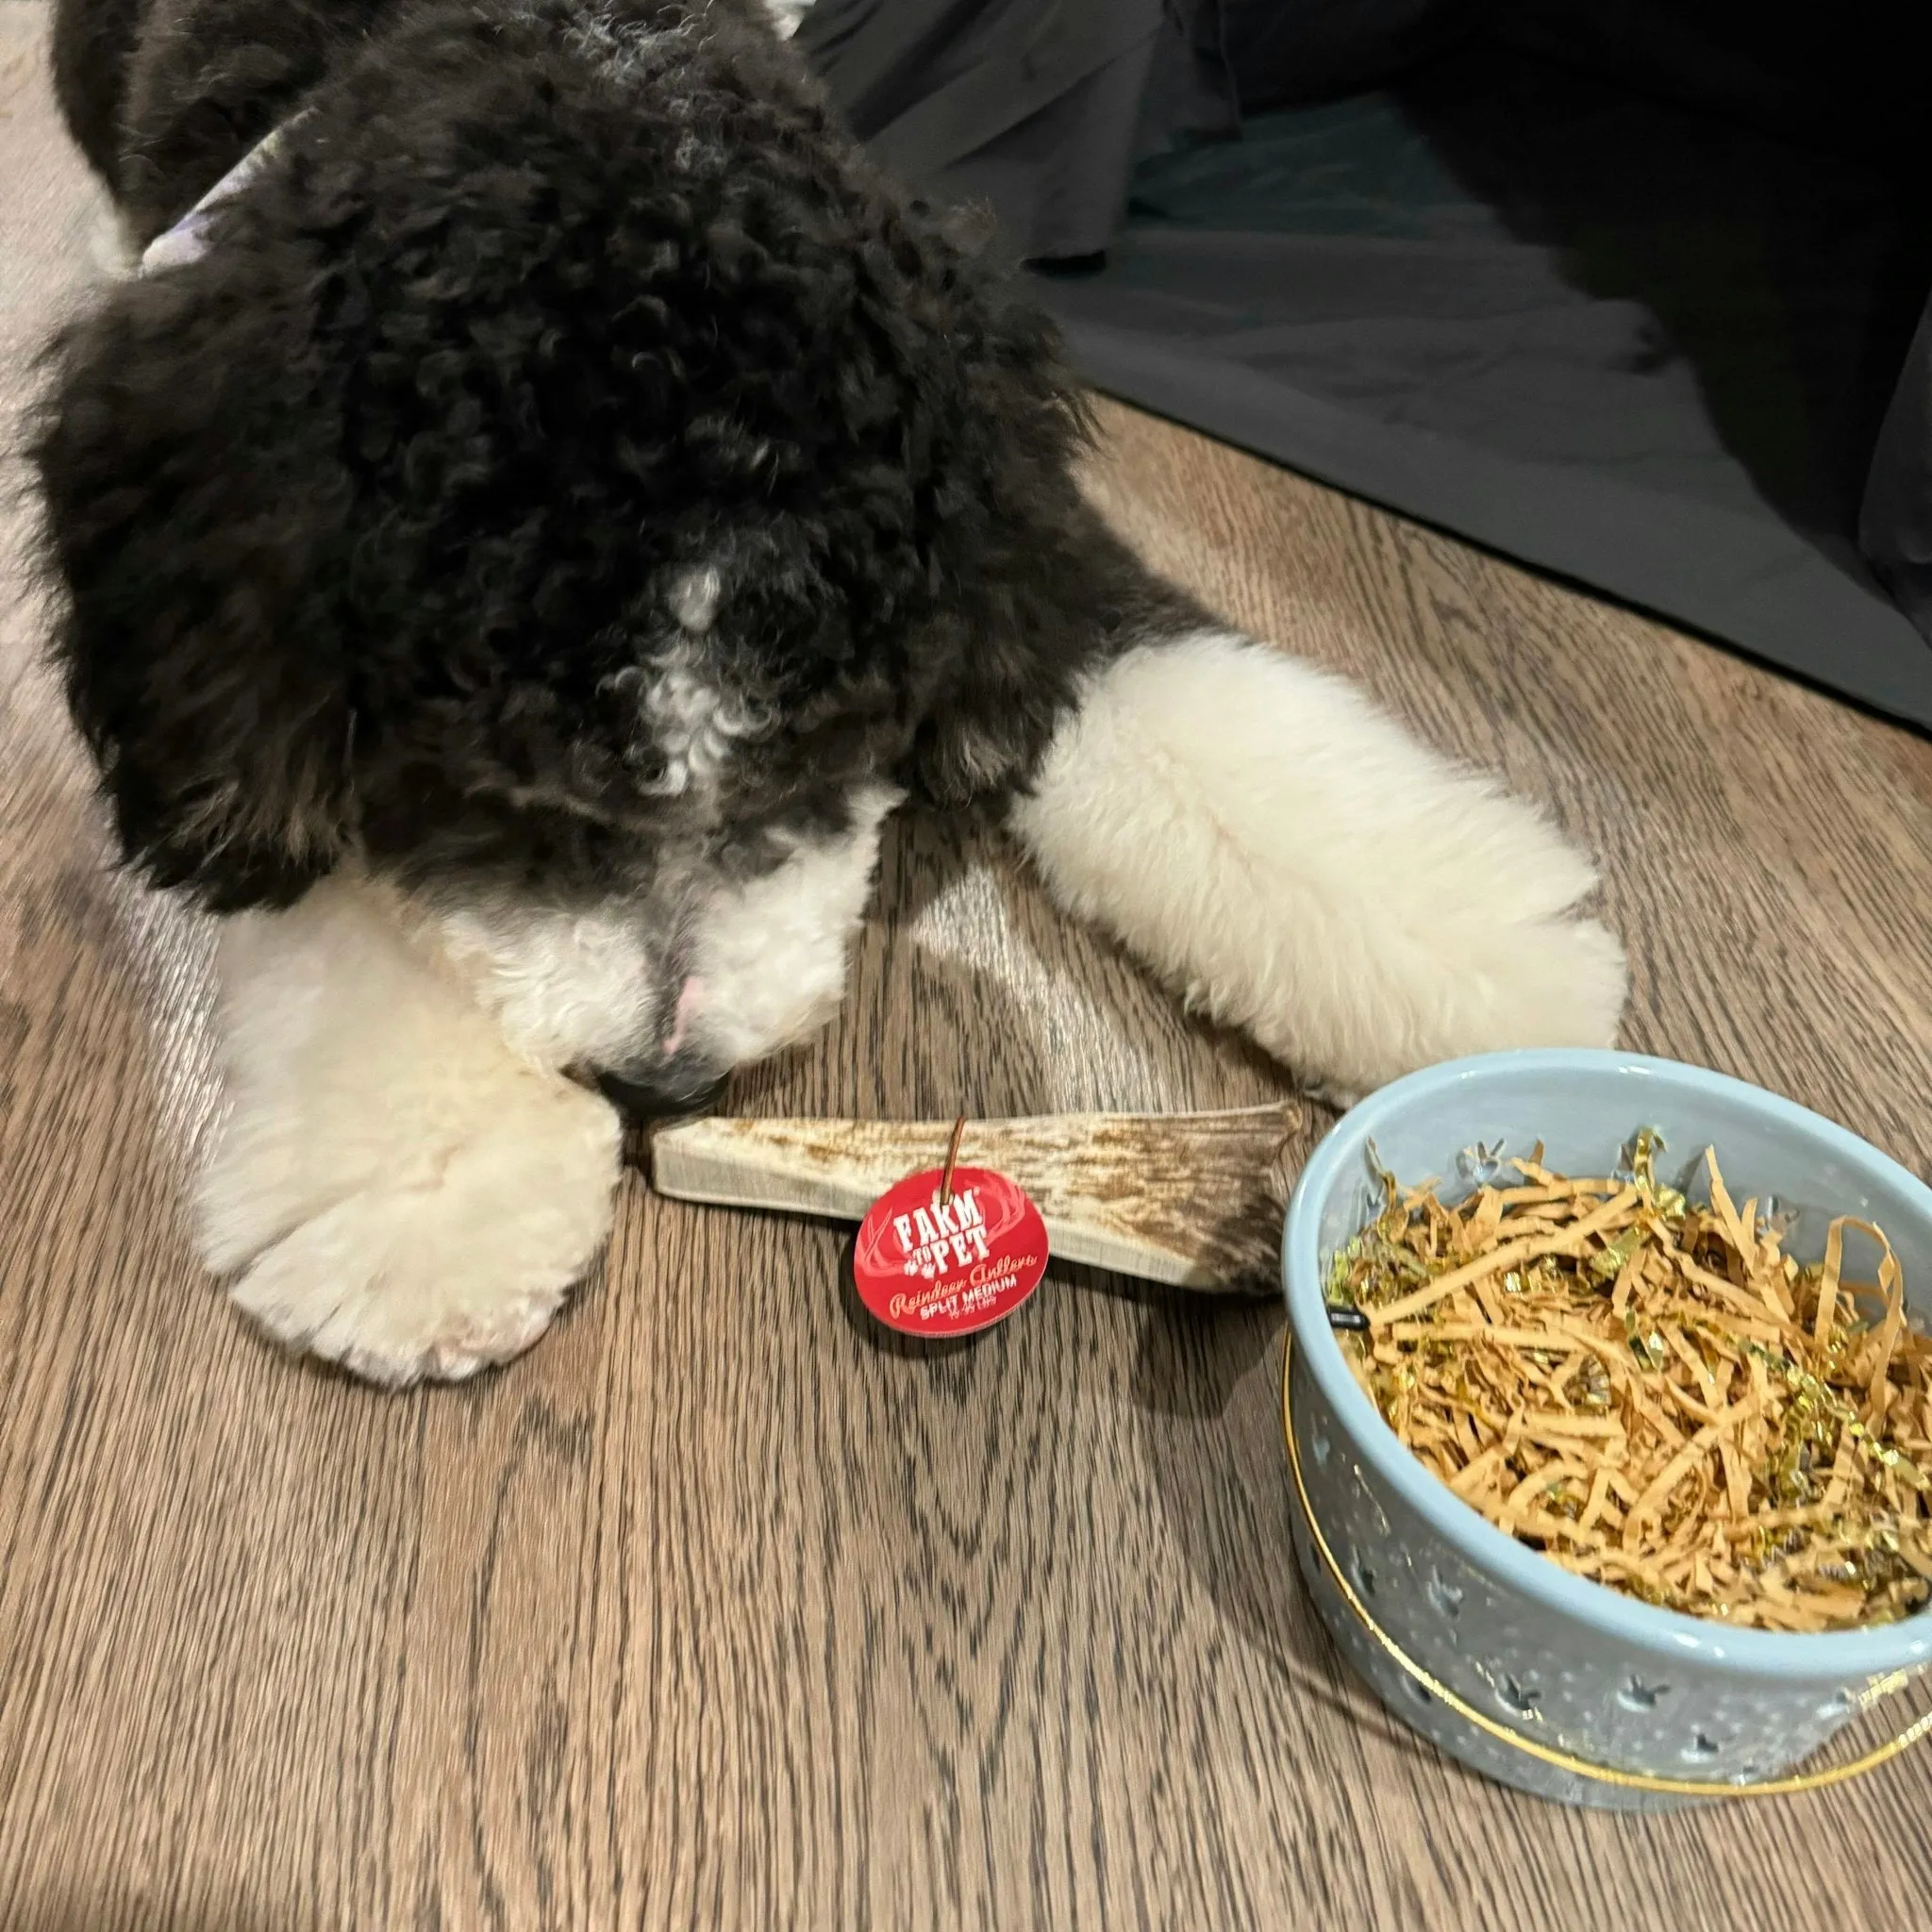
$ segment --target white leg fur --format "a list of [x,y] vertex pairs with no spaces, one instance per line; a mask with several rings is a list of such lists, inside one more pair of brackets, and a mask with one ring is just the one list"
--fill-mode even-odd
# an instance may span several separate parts
[[1018,804],[1011,822],[1058,901],[1074,914],[1105,924],[1200,1009],[1245,1028],[1272,1053],[1330,1091],[1353,1095],[1436,1059],[1507,1046],[1611,1043],[1625,999],[1625,964],[1619,942],[1598,924],[1566,916],[1594,884],[1592,872],[1536,811],[1412,741],[1346,685],[1274,651],[1221,632],[1138,647],[1097,676],[1054,742],[1034,793]]
[[287,913],[247,915],[226,923],[220,956],[230,1111],[199,1195],[205,1257],[217,1272],[241,1271],[233,1298],[274,1337],[384,1384],[459,1377],[520,1353],[538,1338],[608,1235],[619,1162],[620,1123],[607,1102],[515,1055],[497,1023],[409,928],[392,897],[376,887],[331,879]]

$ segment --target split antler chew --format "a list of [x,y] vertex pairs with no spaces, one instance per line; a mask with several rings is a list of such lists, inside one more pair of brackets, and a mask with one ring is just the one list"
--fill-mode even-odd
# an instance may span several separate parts
[[[1074,1114],[967,1124],[958,1156],[961,1164],[996,1170],[1016,1181],[1038,1205],[1058,1257],[1206,1291],[1266,1288],[1275,1278],[1285,1202],[1312,1124],[1303,1103],[1288,1101],[1247,1109],[1192,1114]],[[666,1125],[651,1137],[651,1178],[658,1193],[681,1200],[859,1221],[881,1193],[910,1173],[941,1165],[956,1124],[949,1121],[899,1123],[843,1120],[710,1118]]]

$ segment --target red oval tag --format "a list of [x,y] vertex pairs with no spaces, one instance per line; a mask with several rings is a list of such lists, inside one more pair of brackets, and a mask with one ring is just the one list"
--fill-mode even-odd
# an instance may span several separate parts
[[1035,1205],[1012,1180],[993,1171],[961,1166],[954,1169],[950,1200],[941,1204],[941,1169],[908,1176],[876,1201],[859,1225],[854,1252],[854,1275],[860,1298],[873,1316],[895,1330],[914,1335],[952,1337],[976,1332],[1009,1316],[1029,1297],[1043,1274],[1048,1254],[1045,1226]]

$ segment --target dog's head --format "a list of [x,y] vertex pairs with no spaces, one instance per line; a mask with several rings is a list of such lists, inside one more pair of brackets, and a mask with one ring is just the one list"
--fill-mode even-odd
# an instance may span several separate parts
[[339,864],[368,866],[482,935],[525,918],[617,921],[655,985],[642,1028],[678,1054],[706,1000],[690,991],[704,928],[828,852],[871,854],[885,786],[962,664],[946,613],[1029,492],[1058,488],[1075,428],[1044,325],[863,163],[771,38],[708,16],[666,31],[541,3],[388,40],[330,76],[259,177],[217,213],[201,258],[118,286],[58,343],[39,456],[72,706],[99,759],[127,857],[218,910],[288,903]]

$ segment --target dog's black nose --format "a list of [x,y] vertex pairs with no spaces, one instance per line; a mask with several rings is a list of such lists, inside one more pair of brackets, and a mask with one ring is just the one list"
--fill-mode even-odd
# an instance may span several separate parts
[[707,1111],[720,1103],[728,1078],[721,1075],[699,1085],[670,1079],[660,1082],[647,1081],[608,1070],[591,1069],[591,1082],[631,1122],[646,1122]]

